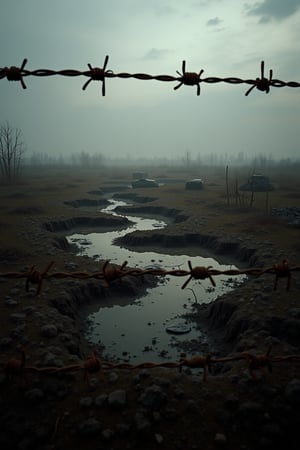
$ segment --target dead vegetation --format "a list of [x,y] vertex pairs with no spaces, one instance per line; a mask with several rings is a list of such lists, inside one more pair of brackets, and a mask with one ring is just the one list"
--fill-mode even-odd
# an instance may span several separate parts
[[[260,404],[264,392],[263,406],[273,421],[280,423],[278,404],[283,405],[280,396],[292,378],[299,378],[299,367],[278,365],[268,377],[274,380],[274,385],[265,383],[263,376],[254,381],[246,377],[242,366],[229,365],[215,374],[209,374],[206,386],[196,381],[192,373],[179,374],[166,370],[156,370],[143,378],[143,372],[130,372],[118,373],[117,381],[112,385],[108,378],[93,391],[79,376],[50,380],[55,386],[65,382],[73,388],[63,400],[52,396],[48,404],[46,398],[32,409],[26,409],[22,389],[16,379],[10,384],[2,384],[2,415],[14,422],[22,412],[28,422],[32,410],[32,422],[39,423],[40,417],[45,417],[49,423],[56,424],[52,449],[57,444],[63,448],[95,448],[100,445],[104,448],[154,448],[153,435],[144,434],[132,435],[132,431],[125,437],[115,436],[113,445],[91,437],[87,441],[79,439],[75,429],[78,421],[90,418],[90,410],[79,403],[81,398],[94,397],[107,390],[124,389],[128,390],[128,405],[125,413],[104,408],[96,412],[108,426],[114,427],[115,420],[123,421],[140,409],[138,387],[146,389],[153,379],[176,386],[179,398],[173,399],[173,389],[167,395],[175,401],[167,403],[168,408],[162,410],[160,421],[153,421],[153,428],[166,439],[161,448],[197,448],[198,444],[207,449],[216,447],[215,436],[218,431],[226,435],[231,449],[258,448],[254,431],[254,419],[241,423],[240,409],[230,413],[234,419],[231,425],[224,401],[244,407],[244,414],[249,414],[247,402]],[[225,170],[205,167],[205,189],[200,191],[185,191],[184,182],[178,182],[179,172],[183,180],[199,175],[190,171],[185,173],[163,168],[164,176],[168,176],[169,182],[157,188],[138,190],[138,196],[155,198],[150,204],[156,211],[165,208],[178,211],[188,219],[171,225],[163,232],[170,236],[190,236],[189,244],[193,244],[193,236],[200,234],[216,238],[221,242],[238,243],[259,254],[259,264],[268,266],[288,258],[292,265],[299,265],[299,230],[290,226],[283,220],[271,216],[271,208],[293,206],[300,195],[300,186],[296,178],[296,172],[280,171],[268,174],[277,187],[269,196],[269,206],[266,211],[264,195],[256,195],[251,209],[247,195],[243,204],[235,204],[234,177],[229,177],[229,205],[227,201]],[[25,174],[23,184],[16,186],[0,185],[1,224],[0,259],[0,271],[21,270],[35,266],[42,271],[54,259],[54,270],[62,270],[69,259],[75,260],[80,270],[94,269],[93,263],[86,258],[68,254],[65,248],[52,244],[57,242],[55,233],[46,230],[43,224],[53,221],[66,221],[74,219],[74,208],[66,204],[85,198],[95,199],[93,192],[102,192],[103,186],[113,192],[114,186],[126,186],[131,179],[131,170],[109,168],[101,172],[90,169],[82,170],[50,168]],[[214,338],[220,350],[226,334],[234,340],[227,344],[233,349],[264,352],[262,332],[270,323],[276,333],[276,324],[285,322],[289,310],[298,310],[299,276],[293,273],[291,292],[285,292],[285,279],[279,280],[277,291],[273,291],[274,279],[261,277],[250,285],[239,287],[234,294],[226,297],[215,307],[221,324]],[[37,298],[25,293],[25,283],[10,280],[1,284],[1,312],[0,325],[2,337],[10,332],[9,308],[5,304],[5,299],[15,290],[22,300],[14,308],[13,312],[21,312],[25,309],[37,308],[39,315],[46,315],[53,301],[63,306],[63,294],[72,288],[74,292],[84,291],[84,286],[61,280],[43,286],[42,295]],[[28,352],[28,364],[35,360],[42,340],[32,319],[26,333],[30,340],[25,345]],[[278,336],[273,353],[284,353],[291,348],[284,335]],[[78,327],[76,345],[74,335],[71,348],[86,355],[87,345],[81,338]],[[81,215],[95,217],[95,209],[89,206]],[[234,305],[234,313],[227,319],[225,304]],[[152,168],[147,171],[156,179],[163,170]],[[200,308],[196,312],[205,325],[205,310]],[[298,336],[293,337],[294,352],[299,353]],[[244,168],[238,179],[247,178],[250,169]],[[16,357],[19,352],[12,347],[4,352]],[[256,332],[251,334],[251,325],[258,327]],[[59,354],[59,358],[70,358],[70,355]],[[76,216],[80,214],[80,208],[76,208]],[[234,431],[236,422],[241,427]],[[274,389],[274,407],[271,407]],[[239,324],[250,327],[244,330]],[[59,340],[56,346],[64,345]]]

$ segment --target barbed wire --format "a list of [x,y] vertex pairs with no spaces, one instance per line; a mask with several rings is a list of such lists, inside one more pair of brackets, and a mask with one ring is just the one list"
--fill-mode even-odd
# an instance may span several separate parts
[[156,268],[140,269],[142,268],[130,268],[126,269],[128,262],[125,260],[121,266],[112,265],[108,259],[104,262],[100,271],[91,273],[83,271],[78,271],[68,272],[62,271],[49,273],[49,271],[54,264],[52,260],[43,271],[36,270],[36,266],[31,266],[29,270],[24,272],[0,272],[0,278],[9,279],[26,279],[25,286],[26,291],[29,291],[30,284],[37,284],[36,296],[40,294],[44,280],[69,278],[83,280],[93,279],[101,281],[104,287],[108,288],[113,281],[117,280],[121,280],[125,277],[131,276],[143,278],[146,275],[159,276],[157,277],[170,275],[180,277],[188,277],[181,287],[181,289],[185,289],[191,280],[209,280],[213,287],[217,286],[213,277],[221,275],[231,276],[246,275],[261,276],[267,274],[275,275],[274,286],[274,290],[277,289],[279,278],[286,278],[286,291],[290,290],[292,272],[300,272],[300,266],[291,267],[288,260],[284,259],[281,263],[276,263],[269,267],[265,268],[230,269],[222,270],[215,269],[211,266],[206,267],[202,266],[192,267],[191,261],[188,261],[189,270],[179,269],[168,270]]
[[84,91],[92,81],[98,81],[102,82],[102,96],[106,95],[106,87],[105,82],[107,78],[118,78],[125,79],[132,78],[145,81],[148,80],[154,80],[164,82],[179,82],[173,89],[177,91],[182,85],[191,86],[196,86],[197,90],[197,96],[200,96],[200,87],[201,83],[216,84],[214,83],[241,84],[247,84],[251,86],[244,95],[248,96],[254,88],[269,94],[271,87],[290,87],[295,88],[300,87],[300,83],[293,81],[286,82],[278,79],[273,79],[273,70],[269,69],[269,76],[267,79],[264,74],[264,61],[261,61],[260,77],[253,79],[243,79],[236,77],[212,77],[200,78],[204,72],[204,68],[197,72],[186,72],[186,61],[182,60],[182,72],[176,71],[179,76],[165,75],[154,75],[143,73],[129,73],[125,72],[117,73],[107,68],[109,57],[107,54],[104,61],[103,67],[94,67],[87,63],[89,70],[82,71],[71,69],[56,70],[48,69],[27,70],[25,67],[27,63],[26,57],[20,67],[16,66],[6,67],[0,68],[0,80],[5,78],[9,81],[19,81],[24,90],[27,88],[23,78],[30,76],[42,77],[55,76],[74,77],[83,76],[89,78],[82,87]]
[[213,358],[211,354],[203,355],[195,355],[189,358],[182,358],[178,361],[154,362],[144,362],[137,364],[132,364],[125,362],[112,362],[100,359],[95,351],[83,361],[73,364],[60,367],[52,366],[26,366],[26,358],[25,351],[22,349],[20,358],[12,357],[7,358],[1,365],[1,369],[7,380],[17,376],[23,379],[27,373],[55,374],[79,371],[83,371],[83,379],[88,382],[92,375],[98,374],[100,380],[104,382],[104,375],[105,371],[115,369],[130,370],[160,368],[179,369],[180,373],[184,367],[191,369],[203,369],[203,381],[207,380],[207,371],[212,372],[212,366],[216,364],[240,361],[244,361],[251,377],[256,380],[256,371],[260,370],[272,372],[274,363],[287,363],[289,362],[300,363],[300,355],[295,354],[271,356],[272,345],[270,345],[265,353],[260,354],[256,354],[246,351],[223,357]]

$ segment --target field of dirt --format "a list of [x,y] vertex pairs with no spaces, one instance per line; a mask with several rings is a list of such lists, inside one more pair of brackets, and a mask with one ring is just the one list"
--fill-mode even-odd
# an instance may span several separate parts
[[[237,178],[244,183],[251,172],[250,168],[229,170],[228,193],[224,168],[205,167],[200,175],[193,169],[149,168],[149,176],[161,182],[160,187],[130,189],[133,169],[106,168],[97,170],[61,167],[26,169],[18,183],[11,185],[0,184],[0,365],[0,445],[6,449],[203,449],[227,448],[248,450],[277,448],[296,449],[299,441],[300,369],[300,238],[300,190],[299,165],[286,167],[275,166],[267,171],[275,187],[274,192],[256,193],[251,206],[251,193],[234,191]],[[156,281],[154,277],[122,277],[122,283],[116,277],[117,272],[107,266],[105,270],[106,280],[85,276],[102,272],[103,264],[83,256],[76,256],[64,237],[72,230],[79,231],[117,229],[126,226],[126,219],[98,213],[96,208],[105,205],[105,192],[113,192],[116,198],[131,198],[135,204],[129,208],[137,212],[167,217],[169,224],[164,230],[130,233],[119,244],[140,250],[171,251],[189,246],[196,254],[215,255],[226,263],[257,270],[244,284],[208,305],[197,304],[187,318],[197,322],[209,335],[209,345],[196,341],[184,343],[199,359],[186,359],[182,347],[182,362],[171,362],[168,367],[154,367],[150,364],[135,368],[101,360],[101,348],[94,350],[82,336],[83,316],[86,306],[131,302]],[[199,177],[205,180],[204,190],[185,191],[185,180]],[[52,273],[62,274],[51,278]]]

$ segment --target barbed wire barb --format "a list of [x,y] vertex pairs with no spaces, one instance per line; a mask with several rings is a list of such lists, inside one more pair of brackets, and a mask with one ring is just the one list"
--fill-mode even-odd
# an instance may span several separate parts
[[186,72],[185,69],[186,65],[186,61],[184,60],[183,59],[182,66],[182,74],[178,71],[176,71],[179,76],[180,74],[180,79],[179,77],[180,82],[178,85],[174,87],[174,91],[180,88],[183,84],[186,85],[191,85],[189,86],[197,85],[197,96],[201,95],[200,94],[200,88],[201,76],[204,71],[203,68],[199,73],[193,72]]
[[[8,81],[20,81],[21,85],[22,85],[23,89],[27,89],[27,87],[23,79],[23,74],[25,66],[27,62],[27,59],[25,58],[22,63],[21,67],[13,66],[9,67],[5,67],[1,70],[0,71],[0,78],[2,78],[6,77]],[[2,70],[4,72],[1,74]]]
[[269,74],[269,79],[265,78],[264,75],[264,61],[262,61],[261,64],[261,78],[256,78],[255,83],[245,94],[245,96],[248,96],[255,87],[259,90],[263,92],[269,93],[272,80],[273,73],[272,69],[270,69]]
[[106,71],[106,67],[108,63],[109,57],[110,56],[106,55],[104,63],[103,68],[94,67],[94,69],[89,63],[88,66],[90,70],[89,73],[90,79],[83,85],[82,90],[85,90],[92,80],[101,81],[102,81],[102,96],[105,96],[105,79],[106,75],[110,73],[110,74],[114,73],[110,70]]

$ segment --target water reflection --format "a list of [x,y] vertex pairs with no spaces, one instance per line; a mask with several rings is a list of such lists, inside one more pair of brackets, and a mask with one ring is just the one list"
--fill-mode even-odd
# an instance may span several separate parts
[[[147,294],[130,305],[124,306],[102,307],[96,312],[89,315],[86,336],[91,343],[104,345],[107,353],[123,360],[138,362],[149,360],[161,360],[166,357],[173,359],[178,359],[178,350],[174,343],[184,340],[198,339],[199,335],[204,342],[206,338],[192,323],[190,334],[172,336],[166,332],[166,327],[171,324],[184,321],[180,316],[192,309],[195,299],[190,289],[181,290],[181,286],[187,278],[171,276],[161,278],[157,287],[148,289]],[[127,259],[129,266],[142,268],[157,267],[170,270],[180,268],[188,270],[189,259],[193,266],[212,266],[217,269],[222,270],[234,267],[222,265],[212,258],[206,258],[184,254],[173,255],[151,252],[137,252],[126,249],[113,244],[115,238],[136,230],[151,230],[155,228],[162,228],[167,225],[164,221],[152,218],[140,217],[126,215],[132,223],[126,230],[103,232],[105,233],[74,234],[68,238],[69,242],[74,243],[79,247],[81,253],[97,259],[109,259],[112,263],[121,264]],[[231,284],[226,277],[219,276],[216,280],[217,287],[213,288],[208,280],[192,282],[188,285],[196,294],[199,303],[207,303],[215,299],[222,294],[233,289],[237,279]],[[116,206],[129,204],[121,201],[111,200],[111,204],[101,211],[119,215],[114,210]]]

